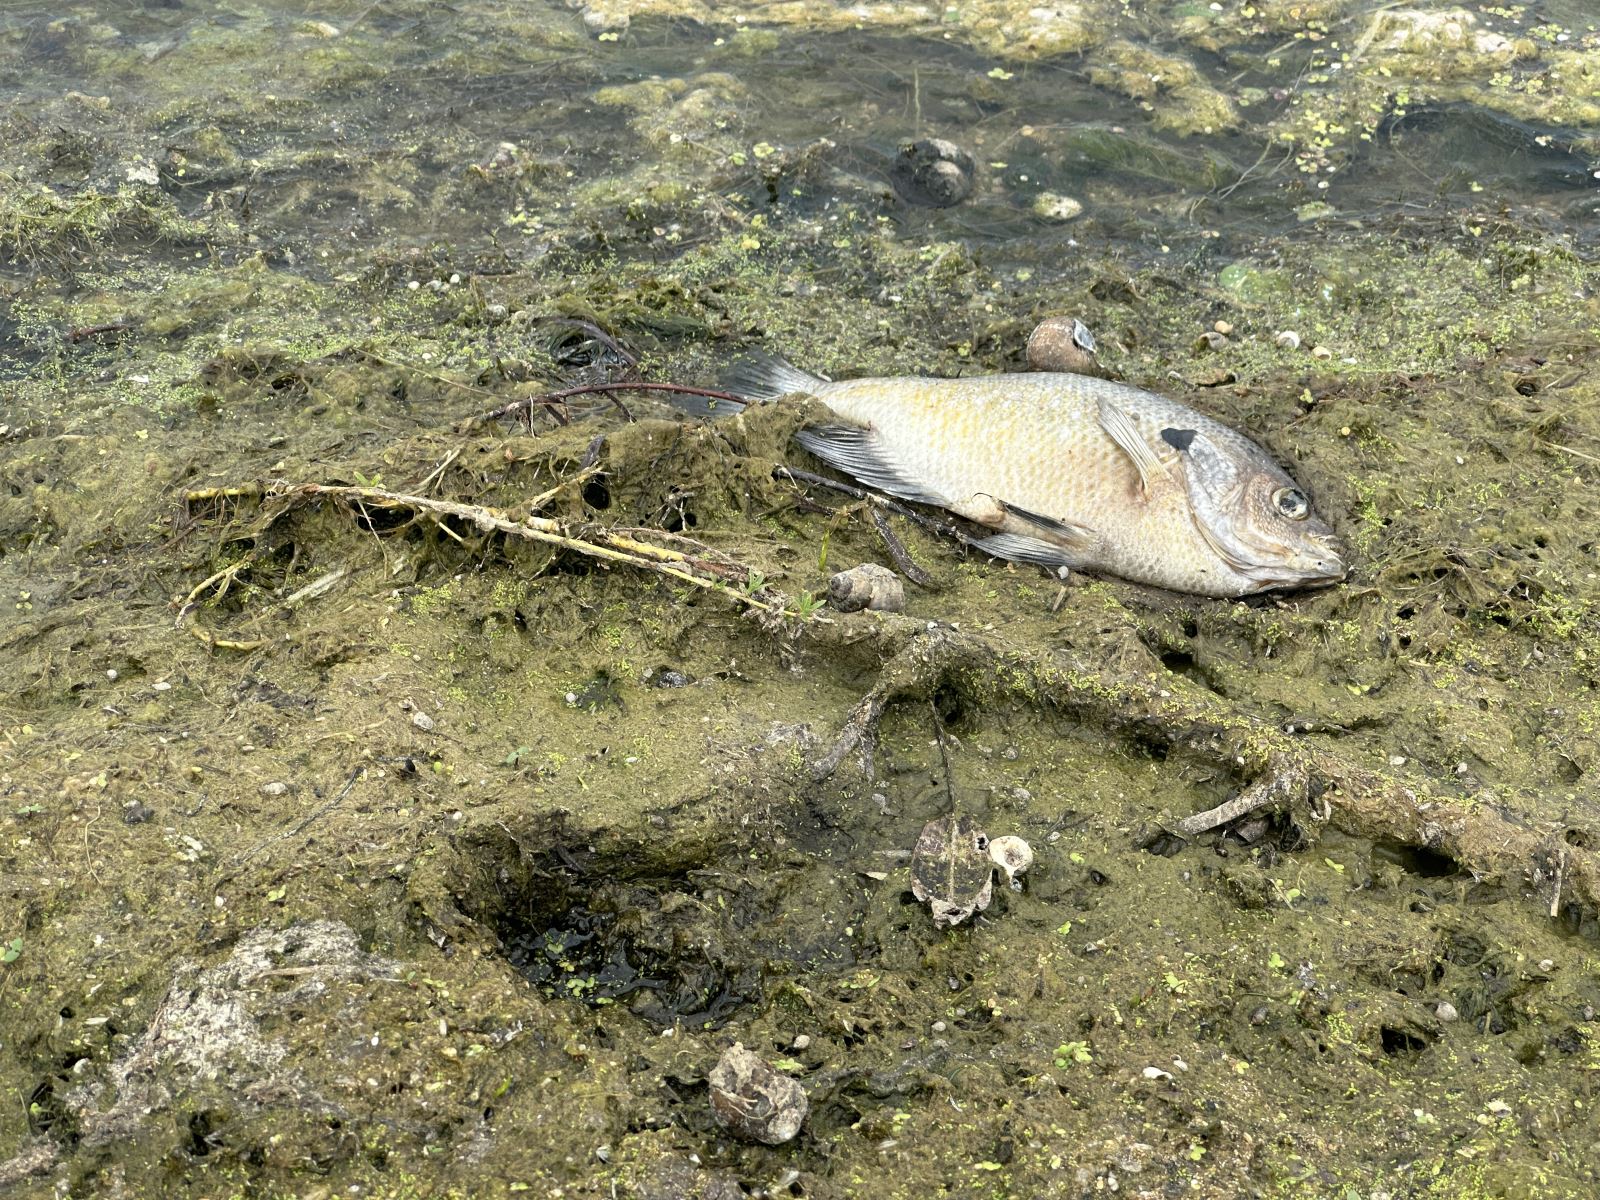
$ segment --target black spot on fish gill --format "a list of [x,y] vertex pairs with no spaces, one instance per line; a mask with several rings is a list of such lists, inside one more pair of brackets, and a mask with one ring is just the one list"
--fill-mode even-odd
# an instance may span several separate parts
[[1186,452],[1197,434],[1195,430],[1172,428],[1161,429],[1160,436],[1165,442],[1180,452]]

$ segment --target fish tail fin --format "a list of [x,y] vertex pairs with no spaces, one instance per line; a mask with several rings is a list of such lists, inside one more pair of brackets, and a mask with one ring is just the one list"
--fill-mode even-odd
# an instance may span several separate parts
[[753,401],[772,400],[795,392],[816,393],[819,386],[830,382],[826,377],[799,369],[778,356],[757,352],[747,355],[732,365],[723,378],[723,386],[729,391]]

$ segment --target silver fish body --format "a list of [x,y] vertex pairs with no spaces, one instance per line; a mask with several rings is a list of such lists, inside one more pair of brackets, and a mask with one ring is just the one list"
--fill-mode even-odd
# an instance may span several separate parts
[[744,367],[733,388],[755,399],[802,390],[815,396],[842,419],[838,425],[814,426],[796,436],[807,449],[866,484],[902,498],[938,505],[998,532],[979,545],[997,557],[1109,574],[1182,592],[1224,597],[1329,583],[1342,578],[1346,568],[1330,528],[1313,514],[1299,487],[1258,445],[1219,422],[1158,394],[1086,375],[1044,372],[955,379],[904,377],[828,381],[770,359]]

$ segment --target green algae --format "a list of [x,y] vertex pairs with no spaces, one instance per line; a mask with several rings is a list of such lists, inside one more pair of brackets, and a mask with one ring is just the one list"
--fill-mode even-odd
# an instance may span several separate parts
[[[1102,1188],[1215,1195],[1590,1195],[1596,917],[1514,863],[1479,879],[1410,847],[1313,828],[1314,814],[1287,812],[1261,838],[1154,853],[1162,820],[1221,802],[1245,780],[1198,751],[1214,741],[1255,760],[1263,729],[1286,728],[1419,788],[1592,844],[1599,650],[1593,538],[1597,320],[1591,263],[1539,224],[1471,208],[1421,217],[1335,216],[1294,234],[1204,235],[1239,148],[1178,144],[1078,123],[1022,167],[993,149],[997,186],[943,218],[888,208],[868,166],[759,110],[762,79],[728,62],[589,82],[583,96],[633,98],[585,127],[631,148],[603,164],[504,123],[421,139],[445,168],[388,171],[391,147],[247,146],[286,110],[237,90],[173,161],[154,157],[136,105],[112,109],[140,154],[230,186],[256,160],[255,199],[185,206],[96,166],[127,159],[120,133],[20,143],[5,211],[9,407],[0,468],[0,766],[10,962],[0,966],[0,1073],[27,1102],[0,1116],[5,1156],[44,1143],[60,1160],[23,1187],[142,1195],[705,1194],[722,1185],[772,1186],[792,1166],[809,1195],[1041,1194]],[[649,397],[574,402],[571,424],[453,432],[457,420],[566,379],[540,323],[561,315],[599,322],[659,378],[706,381],[749,344],[828,372],[1016,370],[1032,318],[1067,309],[1089,320],[1112,367],[1248,430],[1291,466],[1358,553],[1352,580],[1330,592],[1249,603],[1198,601],[1101,580],[1073,587],[972,557],[895,517],[895,529],[938,586],[911,590],[909,614],[1052,655],[1053,678],[1012,665],[958,674],[930,690],[952,737],[952,787],[989,832],[1027,836],[1041,862],[977,927],[940,933],[910,904],[896,857],[946,802],[926,706],[890,704],[870,772],[854,758],[824,784],[809,769],[888,658],[876,617],[777,627],[650,577],[361,506],[184,495],[271,479],[369,482],[541,513],[574,523],[667,529],[730,556],[791,596],[885,550],[863,513],[772,477],[806,411],[775,405],[703,428]],[[814,1097],[808,1131],[781,1151],[732,1144],[711,1123],[704,1076],[735,1037],[800,1076]],[[1105,181],[1070,231],[1016,217],[1034,172],[1091,160],[1164,197],[1213,189],[1192,220],[1123,217]],[[195,79],[312,36],[296,19],[186,35],[161,94],[161,122],[187,112]],[[1056,683],[1115,705],[1144,677],[1163,679],[1166,706],[1130,733],[1051,705]],[[196,991],[235,1015],[232,1032],[184,1057],[159,1050]],[[316,213],[336,189],[379,230],[365,246]],[[1017,38],[999,12],[975,5],[952,24],[963,36]],[[1255,6],[1281,30],[1337,15],[1338,6]],[[507,961],[518,940],[559,949],[536,980]],[[325,53],[307,64],[337,84],[371,68]],[[178,623],[191,588],[226,567],[239,572]],[[1165,251],[1117,240],[1127,223],[1161,229]],[[1182,714],[1215,702],[1229,715],[1213,729],[1184,725]],[[597,436],[603,490],[578,479]],[[37,183],[52,156],[80,191]],[[1232,327],[1222,350],[1194,348],[1219,319]],[[528,54],[578,38],[555,22]],[[186,628],[262,646],[214,650]],[[709,154],[656,152],[709,137]]]

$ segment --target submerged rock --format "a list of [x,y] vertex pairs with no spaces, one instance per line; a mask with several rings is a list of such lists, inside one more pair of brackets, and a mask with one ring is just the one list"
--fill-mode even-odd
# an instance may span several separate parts
[[890,172],[890,179],[897,195],[907,203],[934,208],[952,207],[967,199],[973,191],[976,161],[969,152],[943,138],[927,138],[903,146]]

